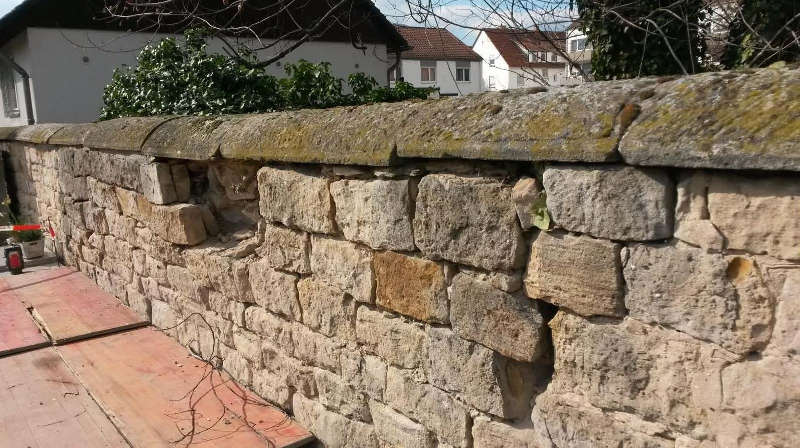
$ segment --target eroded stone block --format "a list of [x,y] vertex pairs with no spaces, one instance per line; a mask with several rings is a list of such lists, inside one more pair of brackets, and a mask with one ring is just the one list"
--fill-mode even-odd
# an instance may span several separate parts
[[376,304],[388,309],[422,321],[444,323],[448,322],[448,306],[445,276],[443,267],[435,262],[416,257],[408,256],[389,251],[376,254],[374,263],[376,282]]
[[423,361],[427,359],[427,339],[424,331],[420,326],[397,317],[392,318],[381,312],[372,310],[362,305],[357,311],[356,332],[358,342],[364,346],[365,350],[378,356],[393,364],[407,368],[413,368],[421,365]]
[[333,206],[328,189],[329,179],[305,170],[297,169],[282,169],[270,167],[263,167],[258,172],[258,180],[261,215],[269,221],[279,222],[287,226],[311,232],[331,234],[335,232],[335,225],[333,219]]
[[372,263],[373,255],[370,250],[349,242],[322,237],[312,236],[311,269],[317,278],[349,294],[358,302],[372,303],[374,294],[374,277]]

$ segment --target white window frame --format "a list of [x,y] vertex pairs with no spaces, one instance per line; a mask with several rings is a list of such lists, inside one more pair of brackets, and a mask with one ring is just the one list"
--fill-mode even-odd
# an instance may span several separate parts
[[494,76],[490,75],[488,78],[488,87],[487,85],[489,91],[496,89],[496,85]]
[[2,97],[3,111],[5,117],[10,118],[19,118],[20,114],[18,96],[16,85],[16,78],[12,69],[4,64],[0,64],[0,97]]
[[525,87],[526,82],[525,81],[525,76],[521,73],[517,73],[517,87]]
[[471,82],[471,63],[468,61],[456,61],[456,81],[459,82],[466,83]]
[[420,79],[422,83],[436,83],[436,61],[420,61]]

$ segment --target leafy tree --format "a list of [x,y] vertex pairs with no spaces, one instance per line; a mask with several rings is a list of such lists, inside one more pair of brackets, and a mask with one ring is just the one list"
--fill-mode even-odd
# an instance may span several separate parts
[[621,0],[576,0],[581,23],[593,48],[592,57],[592,69],[594,78],[600,80],[634,78],[639,76],[695,73],[702,70],[698,63],[706,51],[701,24],[704,18],[705,0],[641,0],[637,1]]
[[796,33],[800,27],[800,1],[794,0],[743,0],[736,18],[731,25],[727,44],[722,60],[723,65],[728,68],[740,66],[765,66],[780,60],[789,62],[800,61],[800,42]]
[[415,88],[407,83],[400,82],[393,88],[379,87],[376,81],[362,73],[353,74],[347,79],[353,94],[343,94],[343,81],[331,75],[329,63],[316,64],[304,61],[284,66],[288,77],[280,79],[266,73],[263,68],[251,63],[256,60],[256,56],[245,48],[239,48],[237,58],[207,53],[206,32],[195,30],[188,30],[183,43],[169,37],[143,49],[138,56],[138,66],[115,70],[111,83],[104,90],[101,120],[125,116],[178,115],[210,115],[251,113],[303,108],[321,108],[381,101],[397,101],[415,98],[426,98],[430,90]]

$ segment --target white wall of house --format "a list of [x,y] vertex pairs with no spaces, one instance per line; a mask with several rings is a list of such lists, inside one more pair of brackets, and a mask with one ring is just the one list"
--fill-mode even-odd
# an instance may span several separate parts
[[[481,61],[425,61],[409,59],[402,59],[401,64],[401,75],[405,81],[417,87],[428,87],[439,88],[440,95],[464,95],[481,91]],[[422,81],[422,65],[435,64],[435,81]],[[458,70],[469,67],[469,80],[458,80]]]
[[493,91],[509,89],[511,84],[511,79],[512,75],[506,62],[499,53],[495,46],[484,32],[480,32],[472,48],[483,60],[482,65],[482,91]]
[[[567,31],[566,48],[567,53],[572,60],[579,64],[585,73],[591,73],[591,55],[592,49],[584,32],[576,28]],[[574,65],[566,64],[564,70],[565,84],[574,84],[584,82],[579,70]]]
[[[111,79],[114,69],[126,65],[135,65],[137,56],[142,47],[151,41],[158,40],[166,36],[147,33],[41,28],[28,28],[25,32],[4,46],[0,51],[17,61],[31,76],[36,122],[87,122],[96,120],[102,106],[103,89]],[[348,42],[311,42],[305,44],[285,57],[282,61],[269,67],[268,72],[277,76],[285,76],[283,64],[303,59],[315,62],[331,62],[333,75],[343,78],[353,72],[363,72],[373,77],[382,85],[386,85],[388,65],[386,45],[368,45],[365,51],[356,49]],[[17,89],[18,101],[21,111],[20,117],[0,117],[0,125],[13,125],[26,124],[21,80],[18,80]],[[209,41],[209,51],[222,52],[223,44],[219,41]],[[270,51],[259,51],[259,57],[268,57]]]

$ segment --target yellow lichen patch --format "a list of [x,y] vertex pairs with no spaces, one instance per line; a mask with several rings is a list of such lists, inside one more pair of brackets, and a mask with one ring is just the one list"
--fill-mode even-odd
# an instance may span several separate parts
[[753,269],[753,263],[750,259],[739,257],[734,257],[729,263],[726,270],[727,278],[734,283],[739,283],[745,280],[749,276]]

